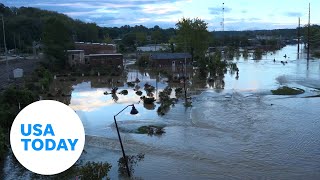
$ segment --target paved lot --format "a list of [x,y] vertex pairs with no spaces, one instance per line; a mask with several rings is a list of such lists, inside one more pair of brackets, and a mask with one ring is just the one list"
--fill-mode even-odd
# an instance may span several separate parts
[[[9,84],[15,83],[18,81],[14,79],[13,78],[13,70],[17,68],[19,68],[23,69],[24,73],[24,75],[29,74],[38,66],[40,60],[39,59],[28,58],[24,59],[10,59],[8,62],[8,74],[7,71],[6,61],[2,59],[0,61],[0,89],[2,89],[6,88]],[[8,80],[8,75],[9,73],[10,80]]]

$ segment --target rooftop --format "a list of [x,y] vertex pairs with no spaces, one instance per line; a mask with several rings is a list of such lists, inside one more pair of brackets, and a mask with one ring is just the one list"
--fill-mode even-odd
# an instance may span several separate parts
[[155,54],[151,54],[151,58],[154,59],[178,59],[191,58],[191,54],[187,53],[153,53]]
[[120,56],[121,55],[122,57],[122,54],[118,53],[114,54],[94,54],[84,55],[87,56],[91,57],[94,56]]
[[75,42],[76,45],[94,45],[109,46],[117,46],[115,44],[101,43],[87,42]]
[[67,52],[84,52],[84,50],[67,50]]

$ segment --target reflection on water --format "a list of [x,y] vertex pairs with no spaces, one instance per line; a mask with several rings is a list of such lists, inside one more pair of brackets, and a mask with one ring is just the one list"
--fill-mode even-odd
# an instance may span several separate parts
[[[319,98],[302,98],[308,95],[319,94],[320,84],[320,60],[311,60],[307,71],[307,62],[302,56],[297,61],[296,46],[288,46],[279,51],[265,55],[258,61],[240,59],[236,60],[239,70],[239,78],[234,74],[227,73],[224,78],[211,81],[197,78],[196,71],[189,72],[187,87],[188,93],[192,96],[193,108],[185,108],[180,100],[165,116],[158,116],[156,111],[160,104],[145,105],[136,93],[136,85],[140,86],[143,95],[147,97],[147,92],[143,90],[144,84],[148,83],[156,88],[154,95],[158,100],[159,92],[169,85],[174,88],[184,86],[179,83],[167,83],[164,78],[151,71],[130,70],[123,78],[106,79],[99,77],[92,79],[80,79],[72,85],[70,105],[80,117],[85,127],[85,131],[87,135],[85,148],[88,153],[81,157],[83,161],[109,161],[113,166],[110,173],[111,179],[118,179],[117,166],[117,161],[121,155],[119,144],[112,117],[129,104],[135,104],[139,114],[132,116],[129,109],[120,114],[117,118],[126,153],[133,155],[140,153],[146,154],[143,162],[139,162],[135,170],[134,176],[143,179],[308,179],[320,179],[320,118]],[[272,96],[270,90],[278,87],[280,84],[302,88],[307,92],[296,96]],[[161,136],[150,136],[134,133],[137,128],[145,125],[158,125],[165,126],[165,133]],[[111,92],[112,87],[118,87],[118,92],[128,89],[128,94],[104,95],[104,91]],[[140,82],[128,87],[127,81],[133,82],[138,78]],[[171,96],[175,96],[173,89]],[[283,64],[284,59],[287,63]]]

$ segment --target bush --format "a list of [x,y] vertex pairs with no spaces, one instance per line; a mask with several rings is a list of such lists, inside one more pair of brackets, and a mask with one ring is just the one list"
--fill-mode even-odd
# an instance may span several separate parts
[[150,125],[148,126],[142,126],[137,129],[137,133],[142,134],[148,134],[149,136],[158,135],[163,135],[161,134],[165,133],[164,128],[163,126]]
[[123,90],[118,94],[127,95],[128,95],[128,90]]
[[263,51],[259,48],[257,48],[254,50],[253,57],[255,60],[261,60],[262,58]]
[[5,134],[2,128],[0,126],[0,162],[3,162],[5,155],[7,151],[7,145],[5,140],[6,138],[5,139]]
[[36,69],[34,74],[36,79],[39,81],[40,87],[43,87],[45,91],[49,89],[49,86],[53,79],[53,76],[49,70],[43,67],[39,67],[41,68]]
[[276,90],[271,90],[272,94],[275,95],[296,95],[301,94],[305,92],[303,89],[297,88],[291,88],[286,86],[282,86],[284,87],[281,87]]
[[107,163],[97,162],[88,162],[83,166],[79,167],[79,172],[81,175],[81,179],[98,179],[102,179],[105,177],[109,178],[107,176],[109,171],[110,171],[111,167],[111,165]]
[[147,56],[141,56],[136,62],[135,64],[140,67],[147,67],[149,64],[149,57]]
[[[138,164],[137,163],[143,160],[144,158],[144,154],[141,154],[141,153],[137,155],[132,155],[126,156],[128,164],[129,170],[131,174],[134,173],[134,166]],[[126,162],[124,158],[122,156],[120,159],[119,157],[118,163],[118,167],[119,167],[118,171],[120,175],[126,175],[127,173]]]
[[37,100],[37,98],[31,91],[27,90],[18,90],[14,88],[9,88],[3,92],[0,96],[0,126],[3,128],[10,128],[15,117],[19,111],[19,104],[21,109],[28,105]]
[[[112,166],[108,163],[100,162],[92,162],[90,161],[83,165],[79,164],[76,164],[71,167],[67,170],[59,174],[51,176],[51,177],[47,179],[55,179],[57,180],[64,179],[79,179],[90,180],[107,179],[109,180],[108,173],[110,170]],[[48,178],[45,176],[36,174],[32,174],[32,179],[46,179]]]

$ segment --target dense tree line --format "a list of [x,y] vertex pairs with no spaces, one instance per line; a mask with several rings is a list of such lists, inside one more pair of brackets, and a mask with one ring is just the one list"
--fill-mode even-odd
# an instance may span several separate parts
[[267,36],[275,38],[267,41],[265,40],[260,40],[261,45],[274,45],[275,43],[275,39],[281,39],[282,41],[296,39],[298,36],[297,31],[299,30],[295,29],[275,29],[273,30],[258,30],[236,31],[215,31],[211,32],[215,40],[210,46],[221,46],[223,45],[241,47],[250,46],[253,44],[248,40],[250,39],[254,39],[258,36]]
[[[0,162],[3,162],[3,160],[6,154],[7,150],[7,145],[9,144],[9,140],[8,135],[12,124],[15,117],[21,109],[33,102],[36,101],[37,97],[31,91],[27,90],[20,90],[13,88],[8,88],[8,89],[0,93]],[[1,163],[0,166],[1,168]]]
[[[311,25],[309,31],[309,36],[310,48],[313,49],[319,49],[320,47],[320,26],[318,25]],[[306,43],[308,42],[308,26],[306,26],[302,28],[303,41]]]
[[[21,8],[10,7],[0,4],[0,14],[3,14],[5,26],[6,40],[8,49],[20,49],[27,52],[32,52],[31,49],[33,41],[38,42],[42,40],[46,22],[50,19],[54,18],[57,19],[64,24],[71,36],[73,41],[92,42],[111,42],[112,39],[124,39],[121,43],[125,46],[130,46],[143,45],[149,43],[161,43],[168,42],[170,38],[175,35],[175,28],[163,29],[158,26],[154,26],[152,29],[141,25],[131,26],[127,25],[120,27],[100,27],[94,23],[86,23],[79,20],[75,20],[63,14],[51,11],[36,9],[38,8],[26,7],[19,7]],[[3,38],[2,27],[0,37]],[[3,49],[3,43],[1,40],[0,44]]]
[[[38,8],[26,7],[14,8],[16,7],[9,8],[0,3],[0,14],[3,14],[4,18],[6,38],[6,42],[8,49],[13,49],[17,48],[25,52],[32,52],[31,50],[33,41],[38,42],[42,40],[46,22],[50,19],[55,18],[59,20],[67,29],[73,39],[73,40],[95,42],[104,39],[105,35],[103,29],[99,27],[94,23],[85,23],[79,20],[75,20],[65,15],[51,11],[36,9]],[[3,38],[2,31],[1,27],[1,38]],[[1,43],[1,47],[3,48],[3,43]]]

